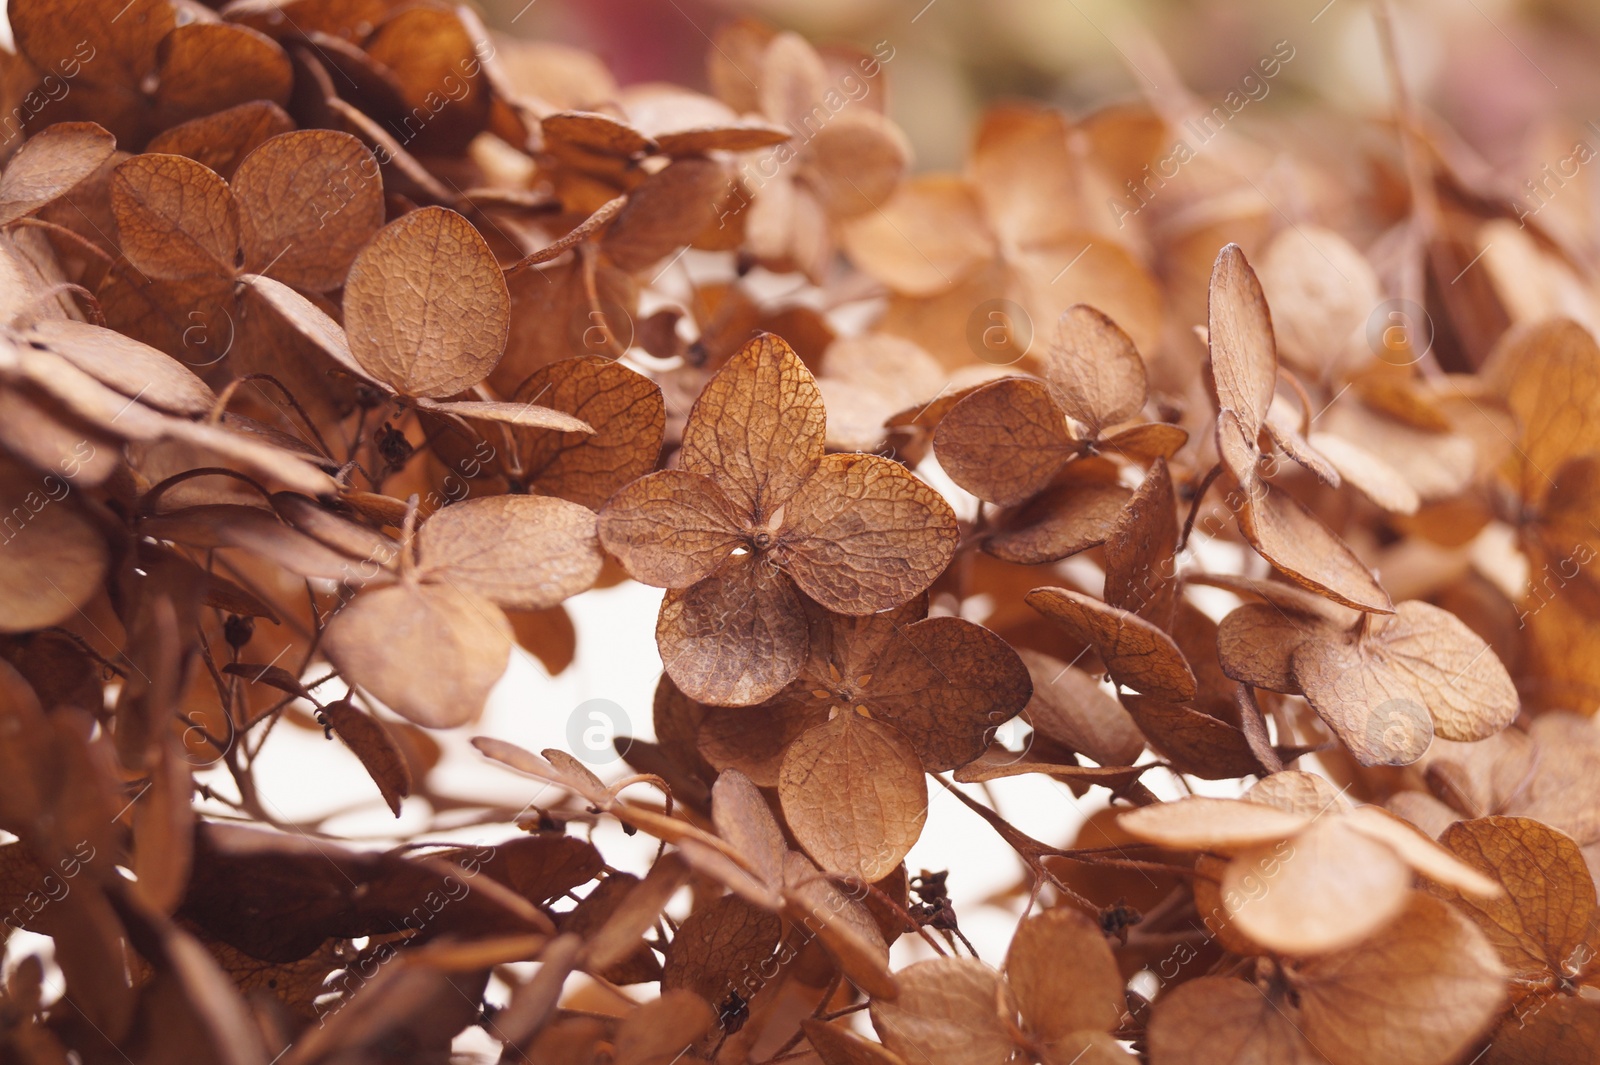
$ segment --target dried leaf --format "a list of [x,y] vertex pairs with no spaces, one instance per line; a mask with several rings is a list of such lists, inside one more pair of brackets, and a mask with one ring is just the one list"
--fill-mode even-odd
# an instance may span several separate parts
[[[1006,980],[1030,1033],[1051,1044],[1081,1030],[1108,1031],[1118,1028],[1124,1009],[1123,982],[1110,949],[1097,924],[1075,910],[1059,907],[1031,916],[1019,924],[1004,964]],[[1070,969],[1063,965],[1070,958]]]
[[29,138],[11,159],[0,178],[0,226],[7,225],[45,206],[72,189],[95,172],[113,156],[116,140],[109,132],[92,122],[72,122],[53,125]]
[[464,217],[443,208],[430,207],[410,213],[382,228],[351,264],[344,291],[345,325],[353,357],[366,371],[404,396],[438,398],[461,392],[482,381],[499,361],[509,332],[510,300],[499,266],[484,240]]
[[361,762],[379,789],[385,801],[396,817],[400,816],[401,800],[411,793],[412,779],[408,765],[382,724],[347,700],[337,700],[320,708],[335,731]]
[[958,485],[987,501],[1003,505],[1022,502],[1045,488],[1077,451],[1054,397],[1044,384],[1025,378],[1008,378],[988,384],[960,400],[940,422],[934,436],[934,447],[942,467]]
[[1098,437],[1103,427],[1128,420],[1143,407],[1146,393],[1145,366],[1131,340],[1110,318],[1093,308],[1079,303],[1062,314],[1045,369],[1060,409],[1087,428],[1090,438]]
[[1010,1059],[1013,1046],[1000,1009],[1007,996],[998,974],[975,959],[950,957],[918,962],[896,973],[901,993],[894,1002],[873,1001],[870,1007],[873,1024],[885,1046],[907,1061],[938,1061],[958,1065],[1002,1065]]
[[799,843],[826,872],[869,882],[879,880],[899,865],[919,837],[927,812],[927,792],[920,759],[899,733],[890,727],[845,709],[827,724],[810,730],[788,749],[780,772],[779,789],[785,818]]
[[326,624],[321,647],[338,670],[401,716],[426,728],[448,728],[465,724],[479,716],[491,690],[505,671],[513,642],[510,624],[493,604],[444,584],[406,583],[361,594]]
[[585,506],[546,497],[508,495],[464,502],[444,509],[424,523],[417,536],[420,580],[445,584],[457,591],[510,609],[542,610],[591,587],[599,575],[602,560],[594,530],[594,515]]
[[1118,682],[1150,695],[1181,702],[1195,696],[1195,679],[1181,652],[1168,635],[1136,615],[1107,605],[1083,594],[1059,588],[1037,588],[1027,594],[1026,603],[1074,636],[1094,646],[1106,668]]
[[110,192],[124,254],[140,272],[158,280],[179,280],[212,276],[233,277],[240,252],[240,221],[238,205],[224,180],[201,164],[182,156],[146,154],[123,161],[112,174]]

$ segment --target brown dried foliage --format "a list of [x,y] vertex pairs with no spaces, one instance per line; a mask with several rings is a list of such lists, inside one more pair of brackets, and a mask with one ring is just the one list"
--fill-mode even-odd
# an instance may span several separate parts
[[[238,0],[217,10],[172,0],[13,0],[6,85],[78,63],[77,79],[0,151],[0,850],[5,925],[52,939],[51,962],[17,939],[0,996],[0,1059],[45,1065],[75,1060],[266,1062],[449,1061],[454,1039],[476,1021],[510,1061],[857,1065],[1592,1062],[1600,1053],[1595,875],[1600,863],[1600,583],[1600,359],[1591,268],[1559,235],[1522,236],[1432,126],[1406,113],[1364,160],[1389,199],[1347,234],[1238,207],[1257,156],[1204,161],[1147,216],[1107,229],[1094,197],[1152,162],[1176,119],[1139,104],[1079,115],[1018,103],[985,114],[964,173],[910,175],[907,139],[882,110],[883,57],[741,20],[716,33],[705,94],[663,84],[619,88],[593,56],[490,36],[472,11],[426,0]],[[618,744],[636,773],[608,782],[573,754],[476,737],[482,755],[541,782],[520,809],[436,773],[456,730],[478,720],[519,648],[561,674],[579,650],[565,599],[628,579],[661,589],[653,737]],[[940,875],[907,867],[947,790],[1018,856],[1026,901],[1000,969],[975,955]],[[256,769],[279,725],[342,741],[342,769],[399,820],[388,849],[337,841],[334,812],[303,825],[281,815]],[[1052,843],[1023,833],[988,802],[990,784],[1029,773],[1112,805]],[[1538,276],[1572,280],[1559,302],[1492,262],[1494,315],[1417,281],[1490,232]],[[1450,327],[1438,353],[1359,340],[1384,295],[1423,299]],[[962,324],[996,298],[1020,311],[994,342],[1030,351],[999,361]],[[1305,184],[1313,217],[1349,219],[1382,197],[1339,203],[1333,171]],[[646,867],[623,871],[598,825],[659,840]],[[754,265],[804,288],[779,299],[745,277]],[[839,294],[872,294],[872,321],[832,313]],[[1234,782],[1234,799],[1187,795],[1189,778]],[[995,738],[1013,720],[1027,726],[1021,751]],[[1278,145],[1283,167],[1324,167]],[[870,91],[844,101],[843,71]]]

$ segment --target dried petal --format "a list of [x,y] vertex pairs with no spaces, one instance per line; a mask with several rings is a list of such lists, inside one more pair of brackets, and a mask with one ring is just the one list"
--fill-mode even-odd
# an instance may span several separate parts
[[53,201],[96,172],[114,154],[116,141],[109,132],[92,122],[57,123],[30,137],[10,160],[0,181],[0,226],[8,225]]
[[1107,605],[1091,597],[1065,589],[1037,588],[1026,594],[1026,603],[1077,638],[1094,645],[1106,668],[1119,683],[1149,695],[1178,702],[1188,701],[1196,694],[1195,679],[1180,650],[1167,634],[1134,614]]
[[941,420],[934,435],[934,447],[941,466],[958,485],[987,501],[1004,505],[1022,502],[1045,488],[1078,449],[1049,390],[1039,382],[1024,378],[1007,378],[984,386],[964,398]]
[[714,573],[682,591],[670,591],[663,602],[655,633],[665,669],[682,692],[699,701],[719,706],[746,706],[772,697],[797,675],[809,649],[805,612],[790,580],[754,555],[734,556]]
[[147,154],[131,158],[118,166],[111,177],[111,203],[117,219],[122,251],[139,271],[158,280],[175,280],[211,276],[232,277],[239,257],[240,223],[238,206],[225,181],[204,166],[183,156]]
[[785,819],[801,846],[827,873],[873,882],[895,869],[918,839],[927,813],[927,790],[920,759],[897,730],[847,709],[838,713],[832,721],[805,734],[789,748],[782,765],[778,784]]
[[1098,437],[1102,428],[1130,419],[1143,407],[1146,393],[1146,378],[1144,364],[1130,338],[1109,317],[1092,307],[1078,303],[1063,314],[1045,366],[1055,397],[1064,413],[1087,427],[1090,437]]
[[353,261],[344,289],[345,326],[354,357],[367,372],[407,397],[444,397],[469,389],[484,379],[500,359],[508,334],[510,300],[500,268],[483,238],[464,217],[443,208],[428,207],[406,215],[384,227]]
[[1081,1030],[1110,1031],[1118,1027],[1125,1007],[1123,983],[1114,957],[1098,925],[1077,911],[1059,906],[1027,918],[1019,924],[1006,957],[1004,973],[1029,1032],[1050,1043]]
[[810,372],[788,344],[776,336],[764,334],[749,342],[712,378],[692,408],[683,438],[679,461],[684,470],[711,478],[752,522],[763,523],[780,509],[812,474],[824,454],[825,414],[818,389]]
[[315,292],[327,292],[342,286],[356,256],[384,223],[383,191],[377,160],[356,137],[332,130],[304,130],[272,138],[245,157],[230,183],[240,209],[244,267],[251,272],[269,274],[284,283]]
[[471,500],[443,509],[423,524],[417,538],[420,561],[418,575],[423,581],[445,583],[460,592],[513,609],[540,611],[591,587],[599,575],[602,559],[595,533],[595,515],[583,506],[547,497],[509,495]]
[[598,531],[606,550],[617,557],[635,580],[660,587],[686,588],[714,573],[744,540],[744,534],[725,496],[710,478],[680,470],[665,470],[642,478],[622,488],[608,501],[599,514]]
[[789,514],[779,542],[783,567],[809,596],[830,610],[856,616],[896,607],[924,591],[952,560],[959,535],[954,514],[944,498],[895,462],[876,455],[841,454],[826,456],[787,506]]
[[885,1046],[909,1062],[936,1061],[953,1065],[1002,1065],[1011,1059],[1013,1045],[999,1009],[1006,995],[998,974],[975,959],[950,957],[918,962],[897,973],[901,993],[894,1002],[872,1001],[870,1008],[873,1024]]
[[401,584],[362,594],[332,618],[323,632],[322,649],[340,672],[406,719],[428,728],[448,728],[467,723],[479,716],[495,683],[505,671],[513,643],[511,629],[503,614],[489,602],[440,584]]
[[1282,490],[1269,487],[1265,482],[1258,481],[1239,514],[1240,529],[1252,545],[1275,567],[1301,585],[1324,594],[1335,601],[1358,609],[1380,613],[1392,612],[1393,602],[1350,548],[1309,510]]

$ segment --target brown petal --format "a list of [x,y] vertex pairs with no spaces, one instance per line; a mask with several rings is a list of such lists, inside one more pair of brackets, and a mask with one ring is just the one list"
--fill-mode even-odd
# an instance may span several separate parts
[[1132,492],[1120,482],[1117,467],[1103,459],[1080,459],[1069,463],[1056,482],[1019,508],[1003,513],[997,521],[999,528],[984,539],[984,550],[1002,561],[1029,564],[1056,561],[1105,542]]
[[1006,642],[986,628],[956,617],[942,616],[916,622],[897,631],[876,664],[865,694],[870,713],[893,726],[908,741],[929,773],[954,769],[980,755],[997,729],[1026,707],[1033,688],[1026,666]]
[[1153,697],[1123,692],[1119,698],[1152,747],[1167,759],[1177,771],[1207,779],[1220,780],[1255,774],[1264,768],[1245,734],[1232,724],[1186,705]]
[[1328,621],[1271,604],[1247,603],[1228,614],[1218,627],[1217,642],[1220,663],[1227,676],[1251,686],[1289,694],[1299,694],[1300,688],[1292,670],[1292,655],[1301,645],[1312,640],[1338,639],[1341,629]]
[[745,345],[710,381],[690,411],[680,453],[681,468],[713,479],[740,511],[757,523],[766,521],[795,494],[816,469],[824,450],[825,413],[815,379],[790,346],[775,335],[762,334]]
[[385,801],[396,817],[400,816],[401,799],[410,794],[412,782],[410,770],[405,759],[381,723],[345,698],[325,705],[319,708],[334,730],[360,761],[379,789]]
[[1349,810],[1349,802],[1343,798],[1343,793],[1324,777],[1298,770],[1286,770],[1259,780],[1243,795],[1246,800],[1270,805],[1282,810],[1315,818],[1326,812]]
[[999,1007],[1007,996],[998,974],[976,959],[949,957],[918,962],[896,973],[901,993],[894,1002],[872,1001],[870,1008],[873,1025],[886,1047],[909,1062],[938,1062],[942,1065],[1002,1065],[1011,1059],[1013,1045]]
[[417,537],[420,580],[447,584],[457,591],[513,609],[542,610],[593,586],[602,565],[593,512],[580,505],[544,496],[507,495],[469,500],[444,508],[422,525]]
[[328,292],[341,286],[356,255],[384,223],[383,190],[377,160],[356,137],[332,130],[308,130],[282,134],[267,141],[243,160],[230,183],[240,208],[245,269],[268,274],[283,282],[313,292]]
[[1503,892],[1494,880],[1451,856],[1449,852],[1402,820],[1378,806],[1360,806],[1346,813],[1344,819],[1349,826],[1390,848],[1400,859],[1433,882],[1479,898],[1497,897]]
[[1020,921],[1006,956],[1004,973],[1029,1032],[1051,1043],[1079,1030],[1110,1031],[1118,1028],[1125,1006],[1123,983],[1115,959],[1098,924],[1076,910],[1059,906]]
[[417,406],[422,410],[525,428],[548,429],[590,435],[594,430],[586,422],[571,415],[535,404],[498,401],[457,400],[453,401],[438,401],[424,398],[417,401]]
[[959,536],[954,513],[942,496],[895,462],[877,455],[838,454],[825,457],[798,493],[787,504],[788,515],[781,537],[783,567],[809,596],[828,609],[856,616],[899,606],[924,591],[951,561]]
[[702,702],[723,706],[746,706],[772,697],[795,677],[804,663],[809,645],[805,612],[790,580],[755,555],[735,556],[714,573],[686,589],[670,591],[663,602],[655,632],[665,668],[682,692]]
[[1432,892],[1451,902],[1479,927],[1514,977],[1526,986],[1569,978],[1573,968],[1592,950],[1592,924],[1596,909],[1595,886],[1580,848],[1570,837],[1532,818],[1495,816],[1453,823],[1442,834],[1440,844],[1467,864],[1492,878],[1504,891],[1499,898],[1471,898],[1453,887],[1429,885]]
[[774,698],[752,707],[709,708],[701,725],[698,750],[711,765],[719,770],[736,769],[761,787],[777,787],[784,757],[790,746],[808,731],[826,723],[832,703],[815,697],[803,676]]
[[784,859],[784,896],[790,916],[817,930],[817,937],[851,982],[878,1002],[894,1001],[899,990],[896,978],[888,972],[888,947],[871,912],[859,902],[845,895],[802,854],[791,850]]
[[712,790],[712,819],[719,835],[766,885],[780,886],[785,876],[784,863],[788,848],[781,830],[761,791],[746,777],[734,769],[719,774]]
[[1454,615],[1418,600],[1402,603],[1393,618],[1373,631],[1347,633],[1340,639],[1311,639],[1294,652],[1291,660],[1294,677],[1313,705],[1363,764],[1407,764],[1421,755],[1434,732],[1449,740],[1480,740],[1499,731],[1514,719],[1521,705],[1514,686],[1493,651]]
[[694,911],[680,925],[666,954],[661,980],[663,991],[680,988],[690,990],[715,1007],[727,1000],[731,991],[740,993],[747,1001],[763,981],[756,973],[757,966],[767,961],[779,944],[783,929],[779,915],[757,907],[735,895],[725,895]]
[[1105,545],[1105,591],[1107,604],[1136,614],[1160,628],[1171,627],[1177,591],[1175,556],[1179,534],[1175,496],[1165,460],[1157,459],[1130,499]]
[[1369,450],[1331,433],[1312,433],[1308,442],[1330,462],[1344,481],[1352,485],[1375,504],[1392,513],[1415,514],[1421,502],[1418,492],[1398,470]]
[[[83,79],[91,85],[106,84],[140,85],[143,79],[154,71],[157,45],[174,27],[177,12],[166,0],[136,0],[129,8],[110,0],[78,0],[64,4],[45,0],[22,0],[7,7],[19,51],[41,70],[78,69],[64,65],[77,58],[83,64]],[[85,44],[94,61],[83,61]]]
[[502,612],[488,601],[458,592],[447,585],[401,584],[360,594],[329,621],[323,633],[322,650],[351,684],[358,684],[400,715],[423,727],[446,728],[464,724],[479,716],[495,683],[505,671],[513,641],[510,626]]
[[4,544],[6,563],[0,570],[0,632],[23,632],[59,624],[72,618],[100,590],[109,566],[106,544],[96,528],[73,503],[50,495],[50,486],[20,473],[6,476],[0,503],[7,518]]
[[661,450],[665,425],[665,405],[660,388],[646,377],[612,360],[590,355],[554,363],[535,372],[512,397],[519,402],[535,403],[579,417],[595,429],[592,434],[552,431],[519,432],[515,434],[521,477],[542,491],[599,510],[618,489],[653,470]]
[[778,33],[767,45],[763,58],[760,97],[760,108],[770,120],[781,124],[810,117],[813,108],[821,103],[829,88],[826,68],[814,47],[804,38],[793,32]]
[[1030,774],[1042,774],[1072,785],[1075,793],[1095,784],[1120,793],[1155,765],[1127,766],[1087,766],[1072,760],[1040,761],[1032,751],[1022,755],[995,746],[977,759],[962,766],[953,773],[953,779],[962,783],[978,783]]
[[69,191],[100,168],[114,154],[116,141],[109,132],[92,122],[72,122],[53,125],[30,137],[12,157],[0,179],[0,226],[7,225],[35,211]]
[[114,170],[109,188],[124,254],[138,270],[154,279],[173,280],[211,276],[232,277],[239,252],[239,209],[225,181],[201,164],[181,156],[147,154],[128,159]]
[[1503,398],[1521,427],[1518,447],[1508,462],[1522,496],[1531,503],[1542,499],[1556,470],[1571,456],[1600,451],[1600,419],[1594,415],[1600,408],[1600,347],[1586,328],[1568,318],[1552,318],[1509,331],[1501,339],[1482,370],[1485,385]]
[[1271,316],[1255,273],[1236,244],[1229,244],[1218,254],[1210,280],[1208,329],[1213,383],[1220,411],[1236,418],[1225,428],[1223,418],[1218,421],[1218,448],[1236,479],[1247,485],[1253,481],[1257,437],[1264,425],[1276,386],[1277,359]]
[[854,108],[836,114],[809,140],[810,164],[806,169],[807,186],[814,192],[831,220],[849,219],[875,210],[890,199],[909,165],[911,150],[906,137],[892,121],[867,109]]
[[646,178],[629,194],[628,202],[600,240],[602,250],[620,270],[631,273],[642,271],[693,242],[701,231],[717,223],[734,188],[729,172],[722,165],[707,159],[683,159]]
[[716,1020],[711,1007],[688,991],[664,990],[660,997],[644,1004],[629,1014],[618,1028],[615,1050],[615,1065],[660,1065],[684,1054],[685,1050],[703,1037]]
[[1417,685],[1434,720],[1436,733],[1442,738],[1462,742],[1478,741],[1500,731],[1514,720],[1521,705],[1514,685],[1495,652],[1454,614],[1421,601],[1408,601],[1400,606],[1379,632],[1383,658]]
[[811,1047],[825,1065],[905,1065],[901,1058],[881,1046],[868,1040],[841,1026],[807,1018],[800,1022]]
[[222,22],[193,22],[177,27],[163,39],[158,50],[157,97],[163,124],[171,125],[250,101],[264,100],[280,106],[287,105],[293,84],[293,71],[288,55],[273,40],[248,27]]
[[1117,822],[1135,837],[1172,849],[1233,851],[1259,844],[1273,843],[1293,837],[1311,824],[1310,817],[1261,804],[1206,797],[1192,797],[1145,807],[1121,815]]
[[441,398],[466,390],[482,381],[498,362],[505,345],[509,322],[509,298],[499,265],[484,240],[464,217],[444,208],[428,207],[403,216],[381,229],[352,263],[343,293],[345,325],[353,355],[366,370],[404,396]]
[[1064,589],[1040,588],[1030,591],[1024,599],[1029,605],[1075,637],[1093,645],[1115,680],[1145,694],[1183,703],[1194,696],[1196,690],[1194,677],[1180,650],[1166,633],[1133,614],[1108,606],[1092,597]]
[[1063,412],[1088,428],[1090,438],[1099,436],[1101,428],[1131,419],[1144,405],[1146,393],[1145,367],[1131,339],[1109,317],[1092,307],[1080,303],[1068,309],[1059,320],[1056,336],[1045,364],[1047,376]]
[[897,730],[845,708],[832,721],[811,730],[793,744],[784,758],[778,784],[784,817],[799,844],[827,873],[871,882],[878,880],[896,868],[918,839],[927,813],[927,787],[919,757]]
[[1243,980],[1210,976],[1180,984],[1157,999],[1148,1032],[1152,1061],[1160,1065],[1322,1065],[1324,1059],[1309,1044],[1287,1012],[1268,997],[1269,992]]
[[366,579],[385,580],[398,554],[388,550],[375,550],[364,556],[350,556],[284,524],[269,512],[252,507],[224,504],[196,506],[151,517],[140,523],[140,534],[200,548],[234,547],[265,559],[297,576],[359,585],[364,580],[360,571],[371,567],[373,571]]
[[1285,360],[1316,378],[1331,377],[1370,356],[1359,333],[1382,298],[1377,274],[1362,253],[1336,232],[1314,225],[1299,225],[1282,230],[1267,247],[1261,259],[1261,283],[1270,297],[1278,346]]
[[1484,1065],[1586,1065],[1600,1055],[1600,1011],[1587,996],[1570,997],[1559,995],[1538,999],[1514,1009],[1496,1030],[1483,1058]]
[[1017,652],[1026,664],[1032,680],[1033,694],[1025,713],[1032,727],[1045,737],[1106,766],[1131,765],[1145,749],[1145,739],[1124,707],[1088,674],[1059,660],[1024,647]]
[[417,145],[414,150],[446,152],[462,150],[488,118],[489,98],[482,72],[487,58],[495,53],[480,26],[477,40],[454,9],[420,7],[407,7],[390,14],[364,46],[368,56],[394,78],[408,114],[395,126]]
[[1411,869],[1388,848],[1353,828],[1345,817],[1329,813],[1286,842],[1239,851],[1227,866],[1220,887],[1235,928],[1251,939],[1274,950],[1297,955],[1320,954],[1357,944],[1396,918],[1406,904],[1412,881]]
[[959,486],[987,501],[1004,505],[1021,502],[1041,491],[1078,451],[1060,411],[1045,385],[1027,378],[1006,378],[982,387],[957,403],[936,427],[933,444],[941,467]]
[[1116,453],[1136,462],[1150,462],[1157,458],[1171,459],[1188,442],[1189,434],[1177,426],[1161,423],[1143,423],[1118,432],[1099,441],[1098,448],[1102,453]]
[[640,478],[615,493],[601,510],[598,519],[598,533],[606,550],[617,557],[635,580],[660,587],[685,588],[711,575],[743,540],[743,534],[723,492],[709,478],[680,470],[666,470]]
[[150,141],[146,151],[186,156],[206,166],[226,179],[230,179],[243,159],[252,151],[270,138],[294,130],[294,122],[282,108],[268,101],[259,100],[248,102],[185,122],[160,133]]
[[173,414],[196,416],[210,414],[218,402],[216,394],[183,363],[116,331],[66,319],[46,319],[35,322],[21,335],[30,343],[43,346],[115,390],[146,405]]
[[506,610],[506,614],[512,626],[518,645],[538,660],[550,676],[558,676],[573,664],[576,653],[576,632],[570,614],[561,605],[539,611]]
[[1442,1065],[1455,1060],[1475,1042],[1504,1002],[1504,974],[1491,946],[1476,928],[1447,904],[1413,891],[1407,908],[1385,933],[1345,954],[1322,958],[1303,967],[1299,977],[1302,1029],[1307,1037],[1333,1065],[1359,1065],[1379,1060],[1415,1065]]
[[1340,603],[1363,610],[1386,614],[1394,610],[1392,601],[1354,552],[1309,510],[1281,489],[1275,489],[1257,480],[1239,515],[1240,529],[1259,553],[1291,579]]

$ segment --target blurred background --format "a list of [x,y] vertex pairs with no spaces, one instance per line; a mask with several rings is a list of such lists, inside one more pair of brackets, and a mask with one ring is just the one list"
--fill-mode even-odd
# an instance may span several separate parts
[[[597,54],[622,84],[663,79],[704,90],[710,34],[731,18],[752,15],[818,40],[844,40],[868,48],[886,40],[895,50],[890,69],[889,115],[910,135],[919,169],[959,169],[976,116],[987,102],[1017,95],[1043,100],[1077,113],[1121,99],[1168,97],[1185,89],[1207,100],[1225,94],[1276,42],[1288,40],[1296,53],[1270,89],[1277,114],[1307,104],[1363,113],[1387,107],[1389,95],[1370,4],[1352,0],[681,0],[487,0],[490,25],[509,33],[575,45]],[[1590,0],[1411,0],[1396,6],[1397,31],[1411,88],[1493,166],[1511,168],[1525,158],[1547,158],[1540,140],[1600,118],[1600,4]]]

